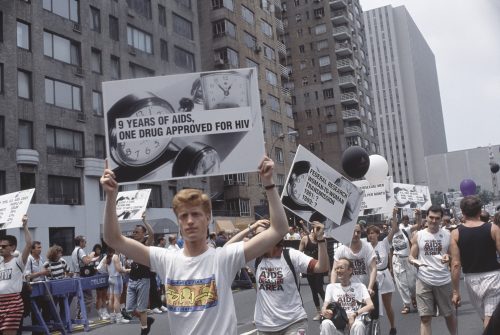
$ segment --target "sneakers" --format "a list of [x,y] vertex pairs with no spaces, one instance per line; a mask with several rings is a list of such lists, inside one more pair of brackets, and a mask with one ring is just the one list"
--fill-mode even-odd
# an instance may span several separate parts
[[396,328],[391,328],[389,332],[389,335],[396,335],[397,333],[397,332]]
[[158,308],[154,308],[152,311],[153,313],[158,314],[162,314],[162,311]]
[[160,306],[162,307],[160,308],[162,312],[168,312],[168,308],[164,306]]
[[125,320],[132,320],[132,316],[130,314],[129,315],[125,309],[122,309],[121,312],[121,314]]
[[118,324],[126,324],[130,323],[130,321],[124,318],[123,317],[122,315],[118,314],[115,320],[115,323]]
[[319,321],[321,318],[321,314],[319,313],[317,313],[313,318],[314,321]]
[[155,322],[155,319],[151,317],[147,317],[147,328],[141,328],[141,335],[148,335],[151,329],[151,325]]
[[102,308],[97,311],[97,312],[99,316],[100,319],[103,320],[109,320],[110,318],[110,316],[105,308]]

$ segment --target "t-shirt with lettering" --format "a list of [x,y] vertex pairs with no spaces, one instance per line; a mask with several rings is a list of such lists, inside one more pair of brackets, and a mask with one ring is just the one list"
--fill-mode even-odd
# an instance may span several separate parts
[[0,294],[5,294],[20,293],[22,289],[23,278],[23,274],[25,266],[22,260],[21,256],[17,257],[13,257],[9,262],[5,262],[3,257],[0,257]]
[[156,272],[165,285],[170,331],[173,334],[237,334],[237,325],[235,309],[231,285],[238,270],[245,266],[245,260],[243,242],[232,243],[221,248],[209,248],[201,255],[194,257],[186,257],[183,249],[176,252],[168,252],[165,248],[155,247],[149,247],[151,271]]
[[436,286],[445,285],[451,281],[451,275],[449,269],[448,263],[441,263],[442,256],[447,253],[450,243],[450,232],[445,229],[439,229],[437,233],[434,234],[429,232],[427,228],[417,232],[417,240],[419,252],[418,259],[426,265],[420,266],[417,274],[418,278],[429,285]]
[[366,286],[368,286],[370,277],[369,274],[369,266],[372,260],[376,257],[375,253],[371,244],[363,240],[360,240],[362,246],[358,253],[354,253],[349,246],[345,245],[338,247],[334,255],[334,259],[337,261],[341,258],[346,258],[352,261],[354,266],[353,275],[353,280],[358,280]]
[[325,302],[329,303],[332,302],[336,302],[340,304],[345,310],[347,314],[351,314],[356,312],[361,308],[364,301],[370,297],[367,289],[364,284],[355,282],[351,282],[350,286],[343,287],[340,283],[336,283],[328,284],[326,289],[325,296]]
[[405,234],[404,235],[403,230],[405,231],[409,238],[411,235],[411,226],[406,227],[402,224],[399,225],[399,230],[393,235],[392,242],[392,246],[394,250],[394,254],[405,257],[409,256],[410,252],[409,241]]
[[374,250],[376,256],[377,270],[381,270],[380,271],[384,270],[388,268],[388,263],[390,251],[390,248],[387,237],[386,239],[385,237],[382,241],[378,242]]
[[[295,280],[294,276],[285,259],[282,252],[280,258],[271,258],[263,257],[258,265],[255,275],[257,288],[257,296],[254,317],[256,327],[259,331],[268,332],[273,332],[281,330],[294,323],[300,320],[307,319],[307,315],[302,305],[302,301]],[[312,258],[295,249],[289,249],[290,259],[295,269],[297,278],[299,278],[299,273],[306,273]]]

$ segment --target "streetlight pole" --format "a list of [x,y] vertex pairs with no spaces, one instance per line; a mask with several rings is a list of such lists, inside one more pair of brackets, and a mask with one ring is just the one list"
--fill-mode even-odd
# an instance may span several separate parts
[[298,135],[298,131],[294,130],[292,130],[287,133],[288,134],[282,133],[278,134],[278,136],[273,140],[270,151],[269,152],[269,156],[272,160],[273,151],[278,140],[282,140],[286,137],[284,136],[296,136]]

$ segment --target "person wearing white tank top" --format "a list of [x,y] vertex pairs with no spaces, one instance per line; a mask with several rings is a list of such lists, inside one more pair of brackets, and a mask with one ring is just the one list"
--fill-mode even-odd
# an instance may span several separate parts
[[432,318],[435,313],[434,308],[438,306],[440,314],[444,316],[448,330],[451,335],[456,335],[457,329],[456,319],[453,313],[451,301],[452,296],[451,275],[449,268],[450,258],[449,252],[450,240],[450,233],[445,229],[441,229],[441,220],[443,216],[443,209],[439,206],[431,206],[427,212],[427,219],[428,227],[414,234],[411,243],[411,252],[409,258],[410,263],[418,268],[417,277],[416,290],[417,306],[421,321],[420,326],[420,335],[428,335],[432,334],[431,322]]

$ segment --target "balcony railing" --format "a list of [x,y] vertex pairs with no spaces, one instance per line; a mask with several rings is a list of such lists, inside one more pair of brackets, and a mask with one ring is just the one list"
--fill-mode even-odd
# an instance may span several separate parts
[[276,28],[278,33],[284,33],[284,28],[283,21],[276,17],[275,18],[275,22]]
[[339,72],[352,71],[354,70],[354,65],[352,60],[347,58],[345,59],[343,59],[337,60],[336,65],[337,65],[337,69]]
[[290,69],[287,67],[280,64],[279,65],[280,71],[282,76],[286,78],[287,79],[289,78],[290,74]]
[[354,109],[349,109],[342,112],[342,116],[344,120],[360,120],[360,113],[358,110]]
[[329,1],[330,7],[333,9],[337,9],[344,8],[348,5],[347,4],[346,0],[331,0]]
[[279,53],[281,53],[283,55],[287,55],[287,50],[285,44],[279,41],[276,41],[276,45]]
[[349,135],[357,134],[361,134],[362,130],[361,127],[357,126],[349,126],[344,128],[344,134]]
[[353,92],[348,92],[350,93],[342,93],[341,96],[340,101],[341,99],[341,103],[347,104],[358,103],[358,98],[357,94]]
[[357,85],[355,76],[350,75],[346,75],[348,76],[343,76],[339,77],[339,87],[342,88],[349,88],[354,87]]
[[352,54],[352,47],[350,43],[345,42],[343,43],[336,43],[335,47],[335,51],[338,56],[343,56]]
[[333,29],[333,37],[337,40],[343,40],[350,39],[351,37],[351,32],[348,26],[338,26]]
[[337,11],[333,11],[331,18],[332,23],[335,25],[344,24],[349,22],[347,14],[345,10],[335,10]]

